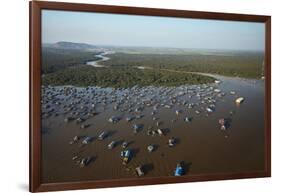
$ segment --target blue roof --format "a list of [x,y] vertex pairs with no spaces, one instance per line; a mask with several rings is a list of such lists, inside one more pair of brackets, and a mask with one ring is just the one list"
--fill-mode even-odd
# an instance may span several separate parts
[[175,176],[180,176],[184,175],[184,171],[183,167],[179,166],[178,166],[175,171],[175,175],[174,173]]

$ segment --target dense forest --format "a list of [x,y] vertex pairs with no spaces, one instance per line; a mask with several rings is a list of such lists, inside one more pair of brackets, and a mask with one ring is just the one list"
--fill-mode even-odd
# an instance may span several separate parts
[[113,66],[148,66],[157,69],[157,68],[179,70],[183,71],[196,72],[201,72],[218,74],[230,76],[237,76],[247,78],[259,78],[262,76],[263,70],[262,72],[263,66],[262,67],[263,59],[263,54],[258,52],[239,52],[235,53],[226,53],[225,55],[219,54],[210,55],[196,54],[175,55],[163,54],[132,54],[120,53],[109,55],[110,59],[102,64]]
[[98,60],[100,58],[96,58],[95,55],[99,53],[82,50],[74,49],[63,49],[55,48],[43,47],[42,50],[42,70],[41,70],[43,74],[55,72],[62,69],[73,66],[77,65],[84,64],[88,61],[94,60]]
[[113,87],[117,88],[122,86],[123,88],[135,86],[135,85],[144,86],[154,85],[155,86],[177,86],[187,84],[201,84],[215,81],[210,77],[200,75],[180,73],[176,73],[163,71],[151,70],[149,69],[145,70],[141,70],[134,68],[119,67],[105,68],[95,68],[91,66],[81,65],[62,70],[49,74],[43,78],[43,85],[64,85],[87,86],[92,86]]
[[[111,59],[100,63],[107,67],[101,68],[97,68],[84,64],[88,61],[99,60],[96,56],[100,52],[87,51],[80,49],[63,49],[43,47],[42,52],[42,81],[44,85],[64,85],[87,86],[120,87],[129,87],[137,85],[142,86],[154,85],[157,86],[177,86],[185,84],[200,84],[213,82],[214,78],[197,74],[185,73],[186,72],[200,72],[220,74],[230,76],[237,76],[247,78],[260,78],[263,72],[262,70],[263,54],[256,52],[229,52],[222,54],[205,54],[192,52],[183,54],[161,54],[157,53],[151,54],[137,53],[118,53],[107,55]],[[142,70],[135,67],[144,66],[149,68]],[[179,72],[173,72],[168,70],[181,71]]]

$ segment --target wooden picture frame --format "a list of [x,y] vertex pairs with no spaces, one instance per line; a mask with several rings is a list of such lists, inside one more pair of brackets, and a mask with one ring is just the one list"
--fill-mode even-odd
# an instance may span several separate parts
[[[88,4],[62,3],[55,2],[31,1],[30,4],[30,113],[30,192],[53,191],[68,190],[110,187],[144,185],[157,184],[176,183],[202,181],[236,179],[248,178],[271,177],[271,16],[223,13],[191,11],[177,10],[131,7],[98,5]],[[42,183],[41,178],[41,117],[40,119],[41,108],[40,100],[41,92],[41,9],[51,10],[62,10],[88,12],[109,13],[135,15],[172,17],[183,18],[209,19],[214,20],[238,21],[261,22],[265,22],[265,63],[264,67],[265,73],[265,115],[264,138],[265,142],[264,167],[264,171],[248,172],[244,172],[225,174],[189,175],[178,177],[167,176],[165,177],[159,177],[109,180],[54,183]]]

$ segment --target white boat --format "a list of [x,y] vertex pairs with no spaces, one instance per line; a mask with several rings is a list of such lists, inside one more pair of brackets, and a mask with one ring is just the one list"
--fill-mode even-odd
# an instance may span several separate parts
[[108,149],[113,149],[115,147],[116,143],[117,142],[113,141],[109,144],[108,145]]
[[151,152],[154,150],[154,146],[153,145],[149,145],[147,148],[148,151]]
[[208,108],[207,106],[206,111],[210,113],[213,112],[213,109],[209,107]]
[[142,169],[142,166],[140,166],[136,168],[135,169],[138,176],[144,176],[144,173]]
[[181,112],[181,110],[177,110],[175,111],[176,115],[179,115]]
[[112,123],[116,123],[121,119],[119,117],[113,116],[109,118],[108,121]]
[[245,99],[242,97],[240,97],[235,100],[236,104],[242,104],[240,103],[244,102]]
[[169,147],[173,147],[175,144],[175,139],[174,138],[170,138],[168,141],[168,145]]
[[106,132],[102,132],[98,137],[98,140],[103,140],[107,135],[107,133]]
[[191,118],[187,117],[185,117],[184,121],[188,123],[191,122]]
[[90,137],[85,137],[83,141],[82,140],[82,144],[89,144],[91,142],[92,138]]
[[84,167],[88,165],[91,161],[91,158],[89,157],[85,158],[83,158],[80,162],[80,167]]
[[161,136],[162,135],[164,135],[163,130],[161,129],[157,129],[157,133]]

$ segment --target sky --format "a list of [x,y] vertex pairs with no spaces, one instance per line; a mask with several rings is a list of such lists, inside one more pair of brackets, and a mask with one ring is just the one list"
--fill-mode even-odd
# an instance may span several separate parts
[[193,19],[166,17],[144,16],[117,14],[97,13],[66,11],[42,10],[42,43],[53,43],[61,41],[67,41],[81,43],[86,43],[96,45],[129,46],[154,47],[186,48],[197,49],[218,49],[241,50],[264,50],[265,40],[265,23],[228,21],[197,19]]

